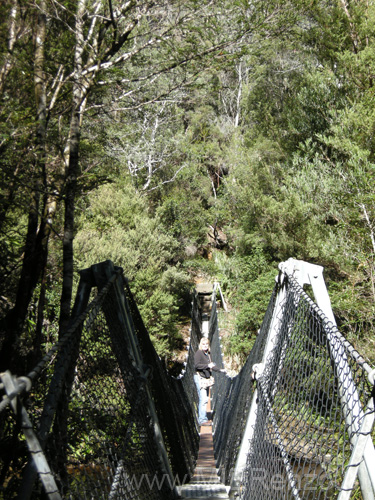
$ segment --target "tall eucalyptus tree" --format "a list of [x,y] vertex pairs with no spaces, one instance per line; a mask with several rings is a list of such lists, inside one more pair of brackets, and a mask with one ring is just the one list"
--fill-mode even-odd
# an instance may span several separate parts
[[[1,322],[2,349],[0,355],[1,369],[17,355],[17,348],[31,299],[36,288],[43,281],[51,233],[55,232],[63,244],[60,331],[64,330],[69,319],[73,279],[73,244],[75,225],[75,207],[78,191],[78,181],[84,175],[80,163],[82,135],[88,117],[96,117],[102,112],[113,118],[124,110],[137,109],[150,103],[159,103],[182,87],[192,84],[205,68],[225,61],[228,47],[234,44],[244,47],[256,33],[261,36],[273,36],[292,24],[296,12],[288,2],[239,1],[187,0],[71,0],[60,2],[56,0],[7,0],[1,8],[4,14],[0,32],[9,34],[1,38],[1,74],[2,103],[13,99],[20,106],[21,99],[28,112],[23,116],[13,110],[12,132],[2,144],[10,174],[1,187],[6,194],[13,184],[29,222],[23,230],[23,254],[18,263],[21,269],[16,275],[16,291],[11,298],[13,305]],[[27,156],[19,153],[20,129],[28,141]],[[6,216],[10,218],[16,207],[15,203],[7,205]],[[64,209],[62,230],[58,223],[63,204]],[[145,186],[154,173],[150,166]],[[43,311],[43,283],[39,310]]]
[[[17,183],[17,168],[11,172],[11,181],[28,202],[28,223],[25,232],[22,265],[13,307],[7,313],[1,324],[3,342],[0,359],[1,366],[8,365],[15,353],[32,295],[44,272],[48,251],[49,236],[62,200],[65,207],[63,239],[63,289],[61,299],[60,328],[65,329],[69,317],[73,276],[73,248],[75,203],[77,192],[77,180],[81,174],[79,165],[81,132],[85,116],[107,107],[110,100],[112,110],[139,106],[159,98],[158,79],[169,73],[169,84],[160,91],[165,95],[182,85],[201,69],[204,59],[231,42],[214,26],[219,17],[212,1],[188,2],[162,0],[141,2],[136,0],[74,0],[62,3],[54,0],[37,0],[25,4],[20,0],[9,0],[3,7],[7,44],[2,47],[1,83],[4,101],[15,95],[15,81],[22,73],[26,75],[26,82],[20,82],[28,107],[35,117],[28,131],[30,155],[20,167],[30,186],[22,182]],[[5,150],[17,147],[17,130],[1,144]],[[103,88],[107,88],[105,102],[99,101]],[[9,163],[16,162],[9,152]],[[30,80],[32,71],[34,75],[32,85]],[[25,124],[19,122],[18,130]],[[9,205],[8,216],[13,208]]]

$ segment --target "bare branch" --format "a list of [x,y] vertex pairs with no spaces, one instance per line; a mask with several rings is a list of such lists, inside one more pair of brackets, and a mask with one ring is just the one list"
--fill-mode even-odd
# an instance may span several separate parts
[[170,179],[160,182],[158,185],[145,191],[147,193],[149,193],[157,189],[159,189],[164,185],[172,182],[176,180],[177,176],[186,166],[187,165],[182,165],[174,174]]
[[366,207],[363,203],[359,203],[359,206],[362,210],[368,227],[370,232],[370,237],[374,254],[375,256],[375,240],[374,229],[373,224],[372,224]]

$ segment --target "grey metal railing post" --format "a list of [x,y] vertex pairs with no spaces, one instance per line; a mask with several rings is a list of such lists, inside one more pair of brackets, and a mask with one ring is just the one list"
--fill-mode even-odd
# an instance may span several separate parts
[[[41,445],[25,408],[17,396],[11,400],[11,406],[16,416],[20,417],[21,426],[33,463],[35,471],[35,474],[38,473],[46,494],[49,500],[62,500],[53,474],[46,459]],[[15,391],[17,387],[14,379],[10,372],[8,371],[1,374],[1,379],[4,385],[5,390],[8,395]]]

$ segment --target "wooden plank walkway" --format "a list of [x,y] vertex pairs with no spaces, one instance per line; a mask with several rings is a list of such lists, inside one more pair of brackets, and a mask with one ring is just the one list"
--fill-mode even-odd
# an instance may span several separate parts
[[[182,498],[214,500],[229,500],[225,486],[221,484],[217,474],[213,446],[212,426],[200,426],[200,440],[198,456],[196,467],[191,482],[178,488],[180,494]],[[208,416],[211,412],[211,401],[210,398],[207,407]]]

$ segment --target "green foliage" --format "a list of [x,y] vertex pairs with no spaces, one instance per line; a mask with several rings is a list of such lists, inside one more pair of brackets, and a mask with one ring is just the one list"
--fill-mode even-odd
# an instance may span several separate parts
[[92,229],[105,233],[112,228],[117,227],[122,227],[128,229],[134,229],[135,225],[135,218],[141,217],[143,213],[147,213],[147,204],[131,186],[124,185],[120,182],[115,184],[108,183],[101,186],[90,194],[87,207],[82,207],[84,211],[83,215],[85,222],[85,228]]
[[167,232],[157,216],[153,217],[148,210],[146,202],[131,186],[123,186],[119,184],[105,184],[92,193],[87,202],[81,220],[82,226],[76,234],[76,264],[78,268],[87,267],[95,263],[109,259],[122,268],[129,281],[144,321],[154,341],[159,355],[164,357],[174,349],[179,340],[176,324],[179,311],[188,299],[189,279],[186,273],[171,266],[180,246],[177,240]]
[[[370,334],[374,309],[375,208],[373,192],[375,169],[373,70],[375,58],[375,7],[365,2],[344,3],[296,0],[281,2],[225,2],[218,3],[185,1],[183,13],[172,5],[167,13],[151,2],[143,5],[145,12],[122,47],[112,43],[133,15],[140,14],[138,3],[132,4],[114,26],[100,23],[109,13],[103,9],[83,50],[85,70],[103,58],[106,62],[90,81],[86,112],[81,128],[75,261],[76,270],[107,259],[123,267],[154,340],[163,356],[178,342],[175,323],[187,300],[190,273],[217,276],[237,311],[237,332],[232,343],[233,352],[247,352],[265,310],[277,263],[292,256],[326,266],[336,314],[345,330],[361,340]],[[47,94],[49,110],[44,162],[38,163],[40,152],[35,146],[37,125],[34,91],[34,9],[22,4],[16,27],[19,36],[11,53],[7,46],[10,1],[1,6],[0,41],[0,69],[10,62],[1,97],[0,126],[0,239],[1,275],[6,303],[11,304],[15,296],[25,244],[27,217],[35,180],[40,190],[39,219],[43,209],[43,194],[58,193],[56,204],[64,199],[64,151],[70,125],[72,88],[69,76],[74,69],[76,2],[70,1],[49,12],[44,67]],[[63,216],[59,208],[54,216],[47,269],[50,282],[60,283]],[[206,235],[209,225],[223,229],[229,241],[224,251],[210,247]],[[49,323],[58,313],[58,289],[48,290],[46,313],[48,331],[55,332]],[[129,53],[129,58],[115,64],[109,53],[113,48],[119,58]],[[84,36],[89,36],[90,6],[83,25]],[[115,1],[113,7],[121,11],[122,1]]]
[[267,265],[258,269],[259,276],[247,282],[247,286],[243,293],[239,298],[237,294],[239,313],[236,318],[235,334],[229,340],[229,352],[233,354],[238,354],[242,355],[244,361],[249,353],[262,323],[275,282],[275,277],[277,273],[275,269],[270,269]]
[[226,343],[226,348],[231,355],[239,355],[244,360],[250,351],[262,322],[274,284],[276,270],[272,265],[260,246],[254,246],[251,250],[247,249],[243,254],[240,248],[232,258],[217,257],[217,266],[219,270],[222,288],[230,302],[237,311],[235,330]]
[[[300,25],[299,36],[262,42],[257,53],[245,59],[250,71],[244,83],[242,101],[242,128],[226,149],[227,160],[231,166],[225,185],[224,195],[219,202],[221,215],[237,255],[251,255],[255,248],[260,248],[270,264],[293,257],[325,265],[336,314],[343,329],[353,339],[368,336],[373,321],[374,295],[373,263],[375,248],[374,242],[373,163],[373,134],[374,124],[372,84],[367,67],[374,43],[373,31],[368,24],[373,16],[373,7],[359,4],[349,6],[350,22],[341,5],[320,3],[308,6],[309,16]],[[243,318],[253,314],[245,304]],[[241,329],[247,328],[239,313]],[[249,297],[255,308],[257,296]]]
[[4,297],[11,296],[16,281],[18,277],[18,270],[17,268],[20,257],[23,251],[23,243],[26,230],[27,221],[21,210],[9,210],[4,218],[5,220],[1,226],[0,239],[0,276],[2,283],[2,294]]
[[[196,189],[185,180],[180,183],[160,205],[156,212],[165,228],[178,240],[186,246],[193,244],[200,245],[205,243],[207,230],[207,216],[202,206],[207,204],[207,199],[203,193],[199,194],[199,190]],[[186,189],[182,189],[185,184]]]
[[136,298],[140,302],[139,306],[140,312],[159,355],[163,358],[167,358],[171,352],[176,346],[179,339],[177,327],[176,323],[178,308],[175,303],[175,298],[173,295],[158,289],[149,293],[144,298],[145,292]]
[[338,282],[331,282],[329,288],[333,308],[336,312],[336,316],[340,327],[349,333],[350,339],[363,339],[369,329],[373,329],[375,322],[375,308],[370,306],[374,299],[369,293],[368,284],[360,269],[352,276],[350,280],[347,278]]
[[[279,154],[277,146],[268,141],[264,141],[247,150],[237,164],[233,166],[231,176],[226,183],[225,203],[229,204],[231,213],[237,222],[235,229],[230,229],[236,239],[236,245],[244,251],[256,245],[261,245],[265,253],[275,261],[287,259],[291,256],[299,258],[305,258],[307,254],[311,255],[320,220],[316,220],[317,209],[312,198],[302,198],[300,190],[296,186],[297,181],[294,173],[289,174],[287,169],[281,162],[275,163]],[[307,192],[310,186],[306,178],[307,184],[304,188]]]
[[315,54],[301,48],[299,39],[279,39],[263,42],[257,57],[249,58],[247,63],[251,68],[251,79],[244,85],[242,119],[248,128],[246,133],[251,141],[258,141],[259,136],[264,136],[277,143],[281,149],[289,154],[293,153],[298,144],[320,132],[326,130],[329,124],[331,108],[339,106],[343,96],[337,85],[336,77],[330,68],[324,68],[317,59]]

